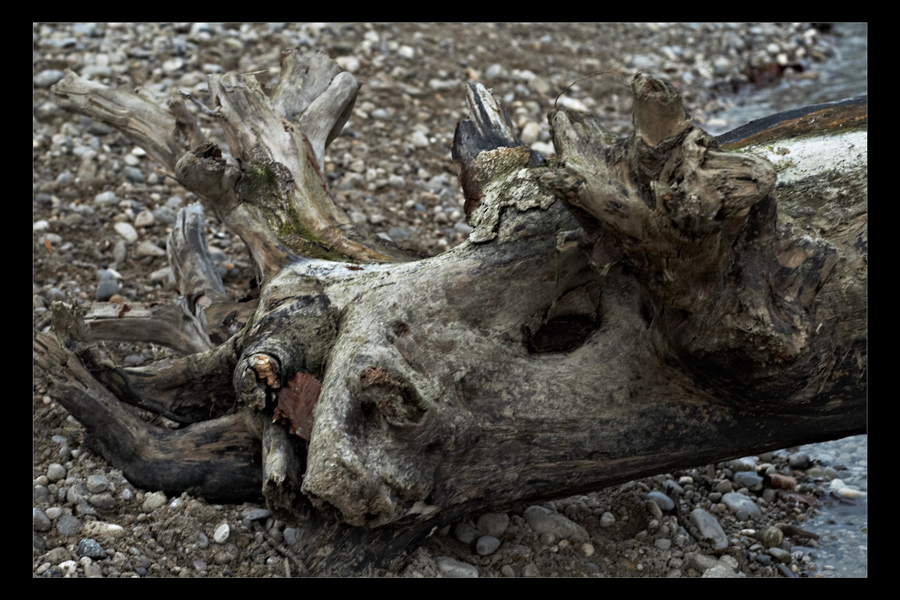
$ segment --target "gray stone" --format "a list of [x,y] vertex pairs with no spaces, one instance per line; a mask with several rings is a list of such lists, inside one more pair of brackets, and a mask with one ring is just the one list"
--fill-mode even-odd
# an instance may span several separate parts
[[728,564],[718,563],[702,573],[702,578],[729,578],[740,577]]
[[107,191],[96,194],[94,198],[94,203],[99,204],[114,204],[118,202],[118,198],[115,192],[111,191]]
[[33,531],[50,531],[52,524],[48,516],[40,508],[33,508]]
[[654,541],[654,546],[662,551],[666,551],[671,548],[672,544],[671,540],[664,538],[660,538]]
[[114,226],[115,231],[128,243],[132,243],[136,242],[138,238],[138,234],[135,228],[130,223],[124,222],[117,222]]
[[388,234],[394,241],[398,241],[405,240],[411,237],[411,234],[406,230],[399,227],[391,227],[388,232]]
[[606,528],[611,526],[616,523],[616,518],[614,514],[606,510],[601,516],[599,523],[601,527]]
[[50,482],[56,482],[66,477],[66,470],[64,466],[58,463],[51,463],[48,467],[47,472],[47,476]]
[[809,455],[805,452],[798,452],[790,456],[789,460],[789,464],[791,468],[796,469],[805,469],[809,467],[810,463],[810,459]]
[[103,302],[107,301],[114,295],[120,291],[119,283],[113,279],[108,279],[99,281],[95,295],[96,300]]
[[716,550],[725,550],[728,546],[728,539],[724,531],[716,518],[706,510],[697,507],[690,514],[690,521],[698,531],[699,534],[702,538],[711,542]]
[[734,483],[741,487],[745,487],[752,491],[761,491],[763,483],[763,478],[759,475],[753,472],[747,471],[743,471],[741,472],[736,472],[733,477]]
[[457,523],[453,529],[453,536],[459,541],[465,544],[472,544],[477,538],[479,534],[478,530],[468,521],[464,520]]
[[761,516],[761,510],[757,504],[749,497],[736,492],[730,492],[722,496],[722,502],[733,512],[737,513],[741,511],[745,513],[752,518]]
[[538,533],[551,533],[562,539],[567,539],[571,541],[588,541],[589,535],[586,530],[563,515],[542,506],[535,505],[526,509],[523,515],[526,521],[533,530]]
[[735,459],[727,462],[726,466],[735,472],[750,471],[755,470],[756,462],[755,458],[749,457],[744,458]]
[[790,565],[792,561],[792,557],[790,552],[781,548],[776,547],[772,547],[767,550],[768,554],[783,564]]
[[33,489],[33,502],[37,504],[45,504],[49,503],[50,496],[49,491],[47,487],[42,485],[35,485]]
[[245,519],[252,521],[261,521],[267,519],[271,516],[271,512],[267,509],[263,508],[256,508],[245,511],[242,515]]
[[167,503],[167,499],[165,493],[160,491],[158,491],[146,495],[141,507],[141,510],[146,513],[152,512],[154,510],[163,506]]
[[647,494],[647,498],[657,504],[662,511],[670,511],[674,509],[674,501],[667,495],[658,491],[652,491]]
[[98,542],[90,538],[80,539],[77,548],[77,554],[82,557],[86,556],[93,559],[98,559],[105,558],[107,554]]
[[418,131],[414,131],[410,138],[410,142],[415,146],[421,148],[427,147],[430,143],[425,133],[417,130]]
[[166,256],[166,250],[147,240],[143,240],[136,246],[135,254],[140,257],[149,256],[161,257]]
[[116,505],[116,501],[110,493],[104,492],[105,493],[91,494],[86,500],[94,507],[106,510],[114,508]]
[[144,179],[143,173],[138,168],[130,166],[123,167],[122,173],[125,177],[125,178],[134,183],[143,183]]
[[88,476],[86,484],[89,491],[93,493],[100,493],[106,491],[109,487],[109,480],[104,474],[95,474]]
[[56,527],[58,532],[63,535],[73,535],[78,533],[81,529],[83,525],[79,519],[71,515],[61,515],[57,521]]
[[71,554],[65,547],[56,547],[48,551],[44,558],[46,561],[57,565],[67,560],[71,560]]
[[510,522],[509,516],[505,513],[484,513],[477,519],[476,526],[479,532],[484,535],[498,537],[505,532]]
[[474,228],[461,221],[454,225],[454,230],[464,236],[470,235]]
[[501,543],[498,538],[486,535],[479,538],[476,543],[476,551],[479,555],[484,556],[490,555],[498,549]]
[[440,556],[435,558],[435,563],[441,574],[445,577],[468,578],[477,578],[479,574],[477,567],[445,556]]
[[60,81],[64,77],[64,73],[62,71],[53,69],[48,69],[39,72],[33,79],[34,87],[41,88],[49,87]]

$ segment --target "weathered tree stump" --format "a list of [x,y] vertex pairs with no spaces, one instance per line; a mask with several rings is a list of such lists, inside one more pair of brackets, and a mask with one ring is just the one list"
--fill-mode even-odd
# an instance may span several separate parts
[[[632,81],[635,132],[619,140],[593,115],[557,109],[549,117],[558,154],[545,160],[520,143],[501,105],[478,83],[467,87],[472,118],[458,125],[453,148],[473,232],[467,242],[439,256],[418,261],[385,241],[361,236],[332,198],[322,172],[324,151],[350,115],[359,86],[326,55],[285,52],[280,82],[267,96],[251,75],[210,75],[210,103],[228,138],[228,152],[207,140],[180,98],[164,109],[122,89],[112,89],[69,74],[54,88],[63,106],[114,126],[142,147],[246,242],[258,273],[258,298],[228,299],[209,257],[202,234],[203,208],[183,208],[167,245],[180,295],[165,306],[53,305],[53,330],[34,334],[34,361],[51,394],[86,427],[100,452],[137,486],[230,501],[261,498],[282,517],[304,523],[298,558],[310,572],[345,573],[385,566],[436,528],[470,511],[591,490],[633,478],[793,445],[861,433],[866,430],[867,163],[864,98],[846,107],[814,107],[814,126],[757,142],[745,135],[715,139],[693,125],[674,86],[640,73]],[[116,366],[100,340],[152,340],[177,349],[183,357],[132,368]],[[151,410],[184,425],[178,430],[156,429],[132,414],[124,403]],[[844,115],[829,121],[820,117],[840,109]]]

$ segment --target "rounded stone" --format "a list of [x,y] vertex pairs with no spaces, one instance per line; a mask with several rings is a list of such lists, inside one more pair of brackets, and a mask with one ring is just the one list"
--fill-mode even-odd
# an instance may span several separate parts
[[293,546],[298,541],[299,537],[299,533],[298,529],[290,527],[286,527],[283,532],[283,536],[285,543],[289,546]]
[[790,456],[789,460],[789,464],[791,468],[796,469],[805,469],[809,467],[810,463],[810,459],[809,455],[805,452],[798,452]]
[[117,294],[120,290],[118,282],[112,279],[107,279],[105,280],[101,280],[98,284],[95,296],[96,296],[96,300],[101,302],[108,301],[113,295]]
[[58,463],[51,463],[48,467],[46,475],[50,482],[55,482],[65,478],[66,476],[66,470],[64,466]]
[[779,546],[783,539],[783,534],[782,530],[776,527],[769,527],[759,532],[758,537],[759,540],[767,549]]
[[600,519],[600,526],[606,528],[612,526],[616,522],[616,518],[614,514],[608,511],[603,513]]
[[667,495],[658,491],[652,491],[647,494],[647,498],[652,501],[663,511],[670,511],[674,509],[674,501]]
[[84,538],[79,541],[77,548],[77,554],[82,557],[86,556],[93,559],[98,559],[105,558],[107,554],[98,542],[90,538]]
[[703,538],[712,540],[715,550],[725,550],[728,546],[728,539],[717,519],[707,511],[700,508],[696,508],[690,514],[690,521],[697,529]]
[[751,518],[760,517],[762,513],[758,505],[749,497],[736,492],[730,492],[722,496],[722,501],[733,513],[744,512]]
[[73,535],[79,532],[83,525],[81,521],[72,515],[61,515],[57,521],[57,531],[63,535]]
[[167,503],[167,499],[165,493],[160,491],[158,491],[147,495],[141,507],[141,510],[146,513],[152,512],[154,510],[163,506]]
[[504,513],[485,513],[478,517],[476,524],[478,531],[484,535],[497,537],[503,534],[506,530],[510,522],[509,516]]
[[230,534],[230,526],[226,523],[224,523],[218,527],[213,535],[213,539],[218,543],[224,543],[228,538]]
[[467,521],[460,521],[453,527],[453,536],[459,541],[465,544],[471,544],[476,540],[479,534],[478,530],[473,525]]
[[50,531],[52,524],[48,516],[40,508],[33,508],[33,531]]
[[753,472],[747,471],[740,472],[736,472],[733,477],[735,484],[741,487],[745,487],[752,491],[758,491],[762,489],[763,482],[763,478],[759,475]]
[[479,574],[477,567],[445,556],[440,556],[435,558],[435,563],[438,569],[444,577],[465,578],[477,578]]
[[486,535],[479,538],[476,543],[476,552],[482,556],[488,556],[497,550],[501,543],[498,538]]
[[109,486],[109,480],[104,474],[96,474],[88,476],[86,484],[89,491],[93,493],[101,493],[107,490]]
[[575,541],[586,541],[590,538],[586,530],[563,515],[542,506],[534,505],[526,509],[523,515],[530,527],[537,533],[552,533],[558,537]]

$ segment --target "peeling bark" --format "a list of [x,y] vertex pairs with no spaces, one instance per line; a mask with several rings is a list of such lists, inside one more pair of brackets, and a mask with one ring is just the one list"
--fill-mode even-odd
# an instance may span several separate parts
[[[232,155],[206,140],[181,99],[166,110],[68,74],[55,90],[72,108],[126,130],[245,241],[258,270],[259,296],[243,303],[226,297],[203,241],[200,206],[183,208],[168,245],[180,297],[170,306],[130,308],[131,316],[55,305],[52,333],[35,333],[34,361],[54,397],[96,437],[99,450],[138,486],[219,498],[264,497],[272,511],[303,525],[297,559],[312,573],[350,573],[387,565],[430,532],[472,510],[592,490],[645,475],[866,431],[866,157],[864,117],[830,155],[833,163],[812,175],[809,145],[822,148],[835,129],[811,128],[802,140],[766,139],[765,146],[729,139],[734,151],[693,125],[674,86],[639,73],[633,81],[635,131],[619,140],[590,115],[560,109],[549,116],[558,155],[545,160],[521,144],[503,107],[478,83],[467,88],[472,118],[458,125],[453,150],[473,231],[467,242],[440,256],[418,261],[355,230],[331,197],[321,171],[324,152],[351,112],[359,85],[324,55],[284,54],[281,80],[267,97],[251,76],[211,75],[209,89]],[[115,366],[99,340],[146,337],[184,351],[185,357],[131,369]],[[151,410],[185,426],[177,430],[154,428],[124,408],[122,402]]]

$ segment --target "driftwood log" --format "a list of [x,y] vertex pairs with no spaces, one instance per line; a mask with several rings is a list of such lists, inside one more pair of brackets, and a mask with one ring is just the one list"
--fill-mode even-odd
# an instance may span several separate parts
[[[352,111],[359,85],[325,54],[284,53],[280,82],[266,95],[252,75],[210,75],[210,113],[227,133],[227,149],[208,141],[181,97],[163,108],[123,89],[105,87],[68,73],[54,89],[64,107],[113,125],[146,151],[245,241],[257,270],[258,295],[229,299],[205,248],[203,207],[182,208],[167,245],[179,292],[171,304],[53,305],[52,331],[34,333],[34,362],[51,395],[85,426],[97,450],[139,487],[230,502],[262,498],[278,515],[304,524],[297,559],[311,573],[353,573],[387,565],[438,527],[470,511],[592,490],[633,478],[866,431],[867,337],[867,159],[865,98],[785,114],[717,139],[693,125],[674,86],[641,73],[633,77],[633,134],[618,139],[593,115],[560,109],[548,115],[557,155],[545,159],[520,143],[504,108],[479,83],[467,86],[471,118],[458,124],[453,149],[473,233],[465,243],[441,255],[419,261],[379,238],[363,237],[333,200],[323,174],[323,154]],[[117,366],[105,349],[101,339],[152,341],[178,350],[182,356],[139,367]],[[147,409],[183,425],[177,429],[155,428],[125,406]]]

